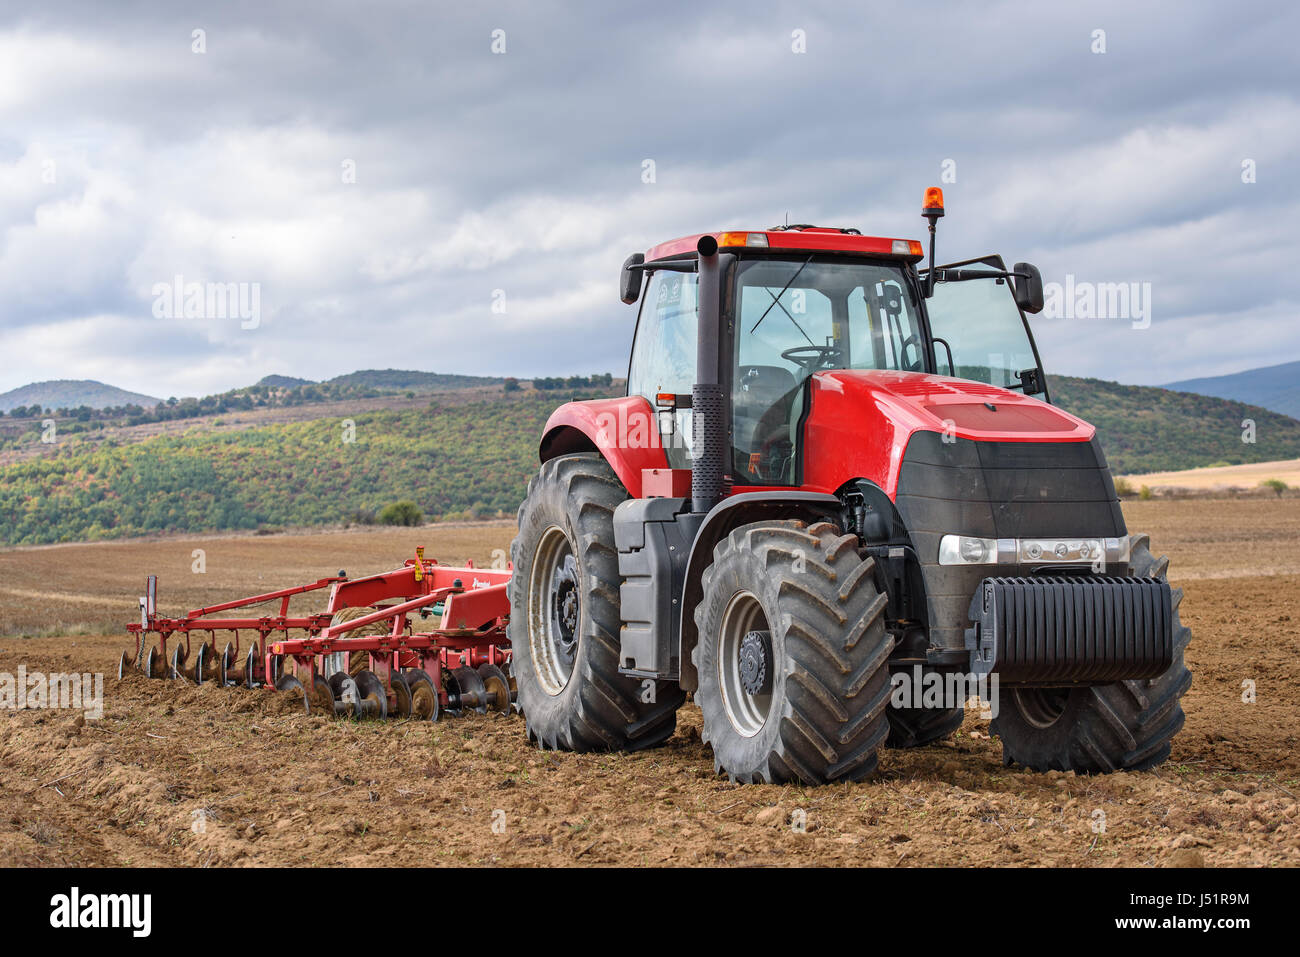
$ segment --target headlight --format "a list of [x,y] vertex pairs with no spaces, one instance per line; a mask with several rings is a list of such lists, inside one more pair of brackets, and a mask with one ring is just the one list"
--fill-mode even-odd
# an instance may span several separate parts
[[1025,539],[993,539],[949,534],[942,537],[939,549],[939,565],[1001,564],[1050,564],[1054,563],[1085,564],[1103,563],[1108,564],[1127,562],[1129,557],[1129,540],[1127,536],[1119,538]]
[[997,562],[998,544],[997,540],[955,535],[944,535],[940,542],[939,561],[941,565],[980,564],[992,564]]

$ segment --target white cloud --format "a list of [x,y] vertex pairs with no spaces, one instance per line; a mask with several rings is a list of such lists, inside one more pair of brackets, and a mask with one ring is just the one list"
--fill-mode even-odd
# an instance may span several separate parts
[[[948,157],[958,161],[938,248],[947,261],[992,251],[1037,262],[1047,277],[1152,281],[1157,317],[1146,333],[1038,324],[1050,370],[1150,383],[1284,360],[1300,351],[1294,325],[1300,135],[1297,69],[1287,41],[1300,15],[1279,7],[1263,18],[1229,20],[1210,3],[1185,5],[1176,21],[1117,2],[1083,13],[1005,3],[990,9],[959,5],[866,17],[831,3],[704,12],[689,4],[636,11],[542,12],[525,3],[502,6],[491,23],[508,29],[509,54],[492,57],[485,19],[472,9],[322,7],[306,17],[259,4],[105,7],[77,2],[0,27],[0,391],[38,378],[89,377],[159,395],[220,391],[275,372],[319,378],[374,365],[522,375],[623,370],[634,313],[616,300],[615,274],[626,253],[703,229],[808,220],[921,239],[920,195]],[[265,320],[256,331],[214,321],[154,320],[151,288],[179,274],[192,281],[261,283]],[[1093,21],[1107,24],[1111,54],[1086,52]],[[208,53],[190,53],[190,29],[207,29]],[[1255,158],[1259,183],[1240,183],[1240,161]],[[792,29],[807,31],[808,53],[790,52]],[[640,182],[642,159],[656,160],[657,183]],[[491,313],[492,290],[506,290],[507,313]],[[343,162],[355,162],[356,183],[342,182]]]

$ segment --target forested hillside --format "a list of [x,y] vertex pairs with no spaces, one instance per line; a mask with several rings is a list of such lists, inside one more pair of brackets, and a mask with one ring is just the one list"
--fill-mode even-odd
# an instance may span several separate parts
[[[424,520],[514,513],[535,470],[538,437],[549,411],[572,396],[597,396],[619,391],[620,384],[603,375],[539,381],[527,389],[505,379],[499,392],[431,393],[431,404],[356,413],[350,421],[332,412],[329,401],[320,403],[321,418],[216,432],[206,399],[159,408],[158,414],[194,415],[196,424],[180,434],[157,435],[132,443],[101,435],[97,441],[60,421],[58,441],[46,452],[0,468],[0,544],[36,544],[169,532],[190,532],[376,521],[384,508],[409,501]],[[1300,421],[1224,399],[1086,379],[1052,377],[1053,401],[1096,425],[1114,473],[1169,470],[1300,457]],[[262,403],[315,401],[374,389],[372,382],[343,384],[336,381],[277,390],[258,385],[238,395]],[[9,440],[27,446],[40,440],[34,431]],[[222,408],[238,408],[233,393],[219,402]],[[395,511],[409,520],[415,513],[405,508]]]
[[404,500],[413,501],[427,519],[514,514],[536,465],[537,443],[545,419],[556,403],[555,396],[527,393],[447,408],[388,410],[356,416],[352,433],[344,419],[328,418],[236,432],[206,433],[196,429],[180,437],[161,437],[135,444],[92,447],[77,437],[66,439],[54,454],[0,469],[0,543],[13,545],[96,539],[173,531],[195,531],[374,521],[383,507]]

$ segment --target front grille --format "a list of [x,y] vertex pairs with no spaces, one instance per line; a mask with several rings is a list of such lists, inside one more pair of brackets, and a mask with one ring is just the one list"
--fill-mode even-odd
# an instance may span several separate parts
[[896,505],[923,568],[931,643],[946,649],[962,649],[966,624],[965,614],[978,581],[988,572],[975,566],[945,567],[937,565],[940,539],[947,533],[986,538],[1099,538],[1124,536],[1127,531],[1104,456],[1096,439],[1086,442],[990,442],[959,439],[946,441],[939,433],[917,432],[909,440],[900,469]]

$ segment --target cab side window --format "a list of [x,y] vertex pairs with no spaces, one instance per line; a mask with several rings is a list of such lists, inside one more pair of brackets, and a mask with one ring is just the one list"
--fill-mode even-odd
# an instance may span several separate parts
[[[662,271],[652,274],[643,302],[634,344],[628,384],[628,394],[644,396],[654,408],[657,393],[689,394],[694,382],[698,324],[697,307],[697,278],[696,274]],[[662,436],[670,467],[690,468],[690,409],[678,410],[673,436]]]

